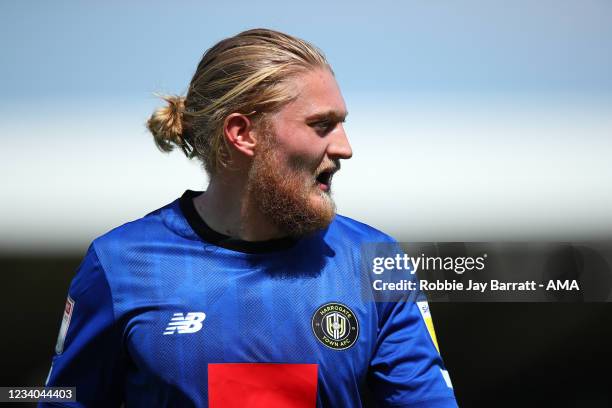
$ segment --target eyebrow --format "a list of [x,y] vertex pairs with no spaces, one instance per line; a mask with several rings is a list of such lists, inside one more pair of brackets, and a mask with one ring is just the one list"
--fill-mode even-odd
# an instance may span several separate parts
[[336,122],[344,122],[347,116],[348,116],[348,112],[341,112],[333,110],[317,113],[307,117],[306,120],[309,122],[320,120],[328,120]]

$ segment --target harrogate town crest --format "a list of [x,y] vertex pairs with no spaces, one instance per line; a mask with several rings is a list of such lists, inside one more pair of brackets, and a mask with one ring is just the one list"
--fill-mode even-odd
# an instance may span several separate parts
[[356,341],[359,335],[359,323],[353,311],[345,305],[337,302],[330,302],[319,307],[312,316],[312,330],[319,341],[326,346],[335,350],[344,350],[350,348]]

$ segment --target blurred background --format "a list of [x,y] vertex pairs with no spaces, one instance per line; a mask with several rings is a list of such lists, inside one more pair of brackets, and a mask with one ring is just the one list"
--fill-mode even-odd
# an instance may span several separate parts
[[[183,94],[204,51],[218,41],[248,28],[269,27],[301,37],[321,47],[333,66],[350,112],[346,126],[355,155],[335,178],[335,196],[339,212],[372,225],[404,241],[597,241],[610,248],[612,225],[612,3],[606,0],[472,1],[281,2],[132,1],[128,2],[30,1],[0,2],[0,195],[0,270],[2,274],[2,303],[8,320],[3,324],[0,385],[39,385],[46,376],[70,280],[91,239],[118,225],[141,216],[179,197],[185,189],[204,190],[207,180],[197,162],[188,162],[180,152],[160,154],[143,124],[160,102],[153,94]],[[609,303],[530,303],[460,304],[434,303],[432,309],[442,349],[461,406],[611,406],[612,394],[608,386],[612,336],[612,309]]]

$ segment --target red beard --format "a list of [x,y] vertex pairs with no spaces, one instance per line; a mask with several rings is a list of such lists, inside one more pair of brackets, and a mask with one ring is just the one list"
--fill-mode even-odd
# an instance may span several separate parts
[[253,199],[261,213],[266,216],[283,232],[289,236],[298,237],[310,234],[318,230],[326,228],[334,218],[336,209],[329,192],[324,192],[319,189],[315,182],[314,174],[303,165],[299,163],[284,164],[276,155],[275,148],[272,144],[274,137],[267,134],[255,156],[249,174],[248,188],[249,196]]

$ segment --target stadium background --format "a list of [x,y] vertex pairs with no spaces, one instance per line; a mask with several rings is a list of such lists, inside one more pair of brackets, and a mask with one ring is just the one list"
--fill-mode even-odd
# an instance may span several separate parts
[[[201,189],[207,184],[197,164],[188,162],[180,153],[160,154],[142,125],[159,102],[152,93],[183,93],[204,50],[220,39],[251,27],[271,27],[305,38],[323,49],[333,66],[350,111],[346,126],[355,154],[335,180],[335,195],[340,212],[379,228],[404,241],[608,241],[612,235],[612,75],[612,4],[607,1],[529,1],[384,2],[315,2],[296,4],[236,1],[231,3],[114,1],[97,4],[73,1],[0,3],[0,138],[1,209],[0,214],[0,269],[2,276],[3,333],[0,385],[40,385],[44,380],[57,334],[68,284],[90,240],[113,227],[138,217],[178,197],[186,188]],[[610,406],[609,369],[611,361],[612,309],[609,303],[432,303],[437,332],[460,406]]]

